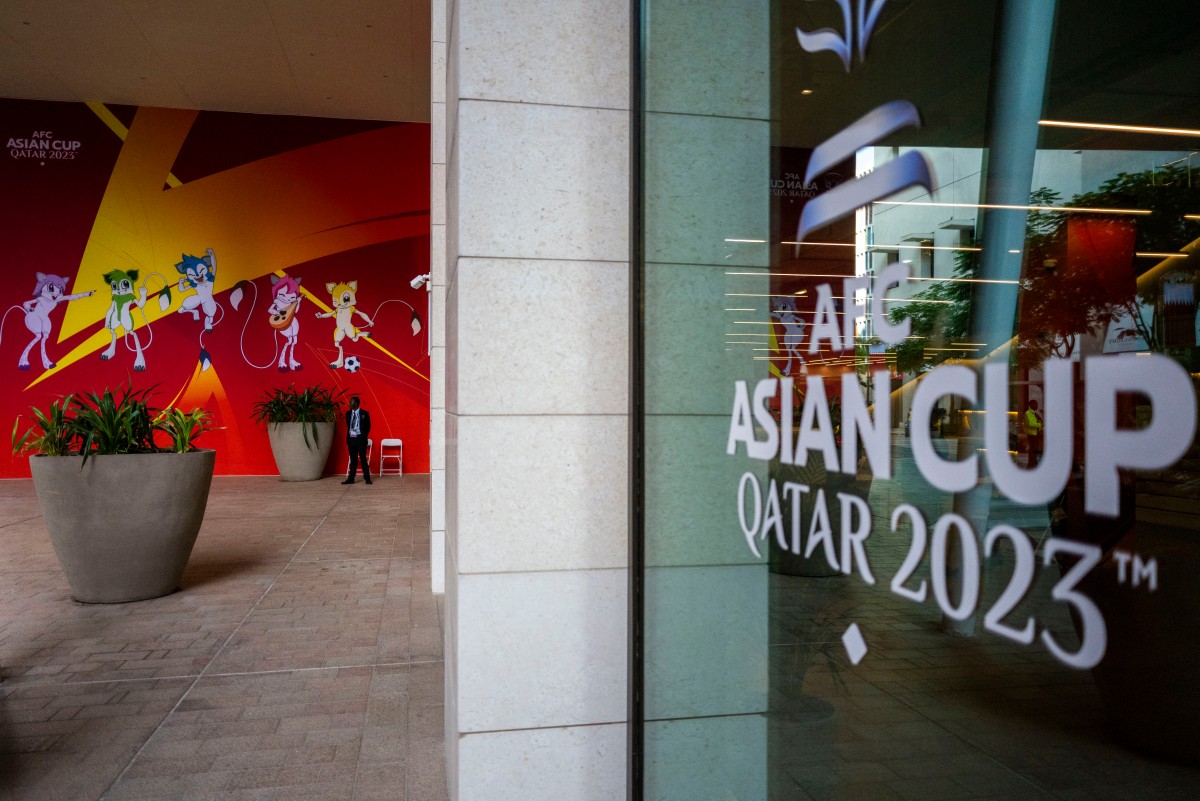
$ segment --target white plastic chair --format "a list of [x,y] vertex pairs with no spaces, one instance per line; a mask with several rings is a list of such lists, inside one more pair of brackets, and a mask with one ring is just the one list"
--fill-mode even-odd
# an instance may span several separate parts
[[[403,475],[403,470],[402,458],[403,448],[402,439],[396,438],[385,438],[380,442],[379,471],[380,475],[386,474]],[[393,474],[385,470],[386,460],[396,460],[396,467]]]
[[[373,446],[373,439],[369,438],[367,439],[366,460],[366,464],[369,472],[371,458]],[[347,468],[347,473],[349,472],[352,459],[348,457]]]

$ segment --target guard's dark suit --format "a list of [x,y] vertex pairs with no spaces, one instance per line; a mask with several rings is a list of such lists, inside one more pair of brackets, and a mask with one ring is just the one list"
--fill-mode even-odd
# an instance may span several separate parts
[[[358,466],[361,461],[362,471],[366,483],[371,483],[371,477],[369,471],[367,448],[371,424],[369,412],[361,408],[354,410],[346,411],[347,443],[350,457],[347,481],[353,481],[357,474]],[[357,437],[351,436],[352,417],[356,412],[359,417],[359,433]]]

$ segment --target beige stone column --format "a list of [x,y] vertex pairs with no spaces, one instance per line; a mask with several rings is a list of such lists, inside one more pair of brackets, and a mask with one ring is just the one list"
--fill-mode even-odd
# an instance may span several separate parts
[[447,279],[446,170],[447,137],[446,64],[448,29],[447,0],[431,0],[431,38],[430,133],[431,167],[430,295],[429,299],[430,375],[430,442],[431,510],[430,561],[432,592],[445,593],[446,490],[446,337],[445,304]]
[[629,4],[623,0],[449,0],[446,36],[446,153],[445,520],[446,726],[452,799],[534,801],[624,798],[626,779],[629,177]]

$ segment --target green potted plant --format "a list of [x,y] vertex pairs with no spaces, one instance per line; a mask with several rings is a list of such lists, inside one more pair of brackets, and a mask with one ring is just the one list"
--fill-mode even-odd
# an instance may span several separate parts
[[22,433],[20,416],[13,426],[13,452],[28,455],[32,478],[52,543],[69,584],[72,597],[84,603],[117,603],[157,597],[176,590],[203,520],[215,462],[215,451],[195,448],[195,439],[211,427],[211,416],[204,410],[153,409],[146,400],[150,390],[134,391],[130,385],[117,395],[109,391],[64,396],[50,403],[47,410],[32,409],[33,424]]
[[337,420],[345,394],[344,390],[333,390],[319,385],[298,390],[294,387],[269,389],[252,407],[255,422],[266,422],[273,456],[283,481],[303,481],[320,479],[332,447]]

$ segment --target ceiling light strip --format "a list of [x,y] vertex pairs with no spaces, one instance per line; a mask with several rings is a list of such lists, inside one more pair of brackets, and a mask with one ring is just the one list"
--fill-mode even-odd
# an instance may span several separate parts
[[1039,125],[1049,127],[1056,127],[1093,130],[1107,130],[1134,133],[1200,137],[1200,130],[1152,126],[1143,126],[1107,123],[1095,123],[1052,120],[1039,120]]

